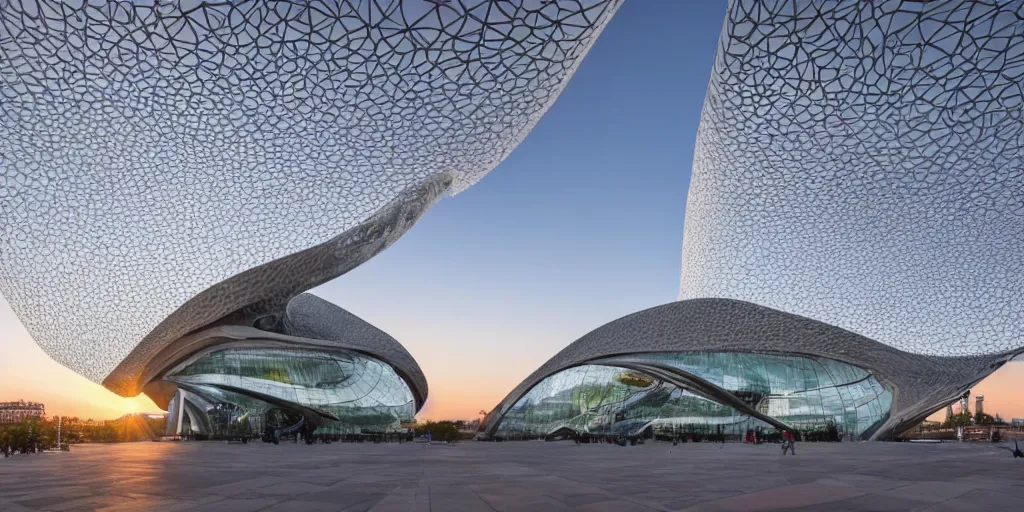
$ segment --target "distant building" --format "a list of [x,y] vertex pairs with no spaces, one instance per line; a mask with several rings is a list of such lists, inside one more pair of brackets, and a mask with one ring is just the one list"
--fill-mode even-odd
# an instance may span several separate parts
[[1011,426],[1016,427],[1024,427],[1024,418],[1012,418],[1011,421]]
[[25,419],[33,417],[39,419],[45,417],[45,407],[42,403],[19,401],[9,402],[0,402],[0,424],[14,424],[19,423]]
[[983,409],[984,395],[977,395],[975,398],[976,407],[975,405],[975,413],[981,415],[979,414],[983,414]]

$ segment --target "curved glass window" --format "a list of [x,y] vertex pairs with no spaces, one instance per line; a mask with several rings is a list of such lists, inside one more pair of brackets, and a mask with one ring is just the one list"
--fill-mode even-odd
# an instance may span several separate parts
[[567,369],[547,377],[524,395],[506,412],[495,434],[504,437],[540,437],[566,429],[581,433],[604,435],[638,435],[649,427],[656,432],[740,435],[750,429],[775,430],[768,423],[704,396],[700,391],[688,389],[683,380],[668,382],[637,370],[615,365],[643,366],[649,364],[678,369],[682,375],[695,377],[727,391],[759,413],[806,433],[824,432],[833,427],[838,435],[866,438],[888,418],[892,395],[867,370],[829,359],[798,356],[724,352],[720,353],[651,353],[614,357]]
[[412,392],[390,365],[366,355],[349,351],[324,351],[282,348],[227,348],[212,352],[192,361],[188,361],[171,370],[164,378],[199,396],[205,400],[190,399],[196,407],[204,410],[211,423],[211,430],[228,429],[228,425],[220,425],[216,418],[228,418],[228,422],[245,421],[253,431],[262,431],[266,424],[268,412],[278,410],[307,409],[323,415],[317,433],[338,433],[383,432],[397,430],[401,423],[412,419],[415,413],[415,402]]

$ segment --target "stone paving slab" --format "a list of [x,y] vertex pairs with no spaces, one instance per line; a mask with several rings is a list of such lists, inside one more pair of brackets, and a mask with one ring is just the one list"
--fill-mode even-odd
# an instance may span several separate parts
[[219,511],[315,511],[430,512],[465,511],[504,512],[553,511],[739,511],[756,510],[903,511],[1019,510],[1024,502],[1024,462],[994,444],[839,443],[835,444],[801,443],[798,456],[781,456],[777,446],[648,443],[640,446],[582,445],[567,442],[467,443],[440,445],[338,443],[330,445],[190,443],[146,443],[74,446],[71,452],[0,458],[0,511]]

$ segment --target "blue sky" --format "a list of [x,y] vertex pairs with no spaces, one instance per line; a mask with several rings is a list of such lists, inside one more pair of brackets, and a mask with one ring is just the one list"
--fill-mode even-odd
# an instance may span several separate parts
[[[664,2],[655,10],[645,2],[626,2],[595,44],[567,88],[521,146],[481,182],[457,196],[444,199],[392,247],[354,271],[313,291],[388,331],[403,343],[424,367],[432,389],[427,410],[463,416],[491,406],[526,375],[567,344],[600,325],[637,310],[677,299],[685,203],[694,142],[726,2],[703,2]],[[478,384],[488,391],[475,408],[451,393],[456,386]]]

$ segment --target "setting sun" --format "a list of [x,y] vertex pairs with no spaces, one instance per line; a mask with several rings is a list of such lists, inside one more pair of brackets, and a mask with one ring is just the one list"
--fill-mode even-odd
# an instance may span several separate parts
[[124,414],[132,414],[142,412],[158,412],[161,410],[145,395],[144,394],[130,398],[125,398],[121,399],[122,403],[122,410]]

